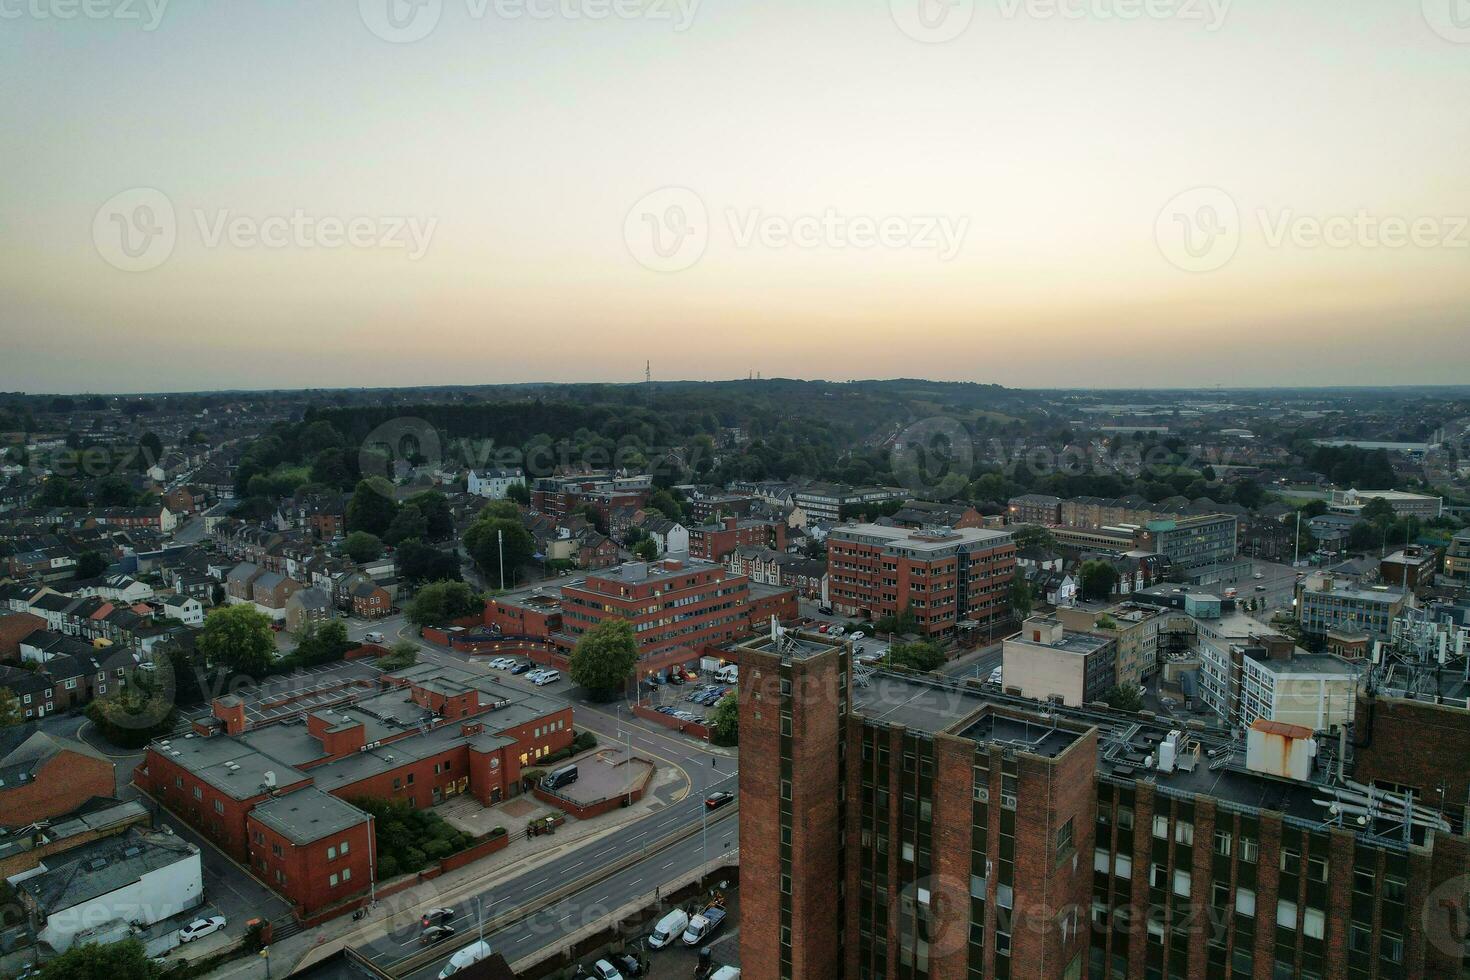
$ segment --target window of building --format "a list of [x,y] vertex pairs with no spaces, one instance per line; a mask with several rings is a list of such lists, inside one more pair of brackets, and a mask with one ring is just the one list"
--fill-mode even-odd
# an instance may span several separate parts
[[1114,872],[1117,877],[1127,879],[1131,879],[1131,856],[1126,854],[1119,854],[1115,856],[1114,865]]
[[1194,837],[1194,828],[1191,822],[1181,820],[1175,823],[1175,842],[1181,844],[1188,846],[1192,846]]
[[341,880],[345,882],[351,879],[351,875],[352,873],[350,868],[344,868],[341,873]]
[[1372,928],[1369,926],[1353,923],[1350,932],[1350,948],[1352,952],[1364,955],[1370,955],[1372,951]]
[[1400,903],[1405,902],[1407,882],[1402,878],[1392,875],[1384,875],[1382,893],[1384,901]]
[[338,874],[334,873],[329,876],[329,883],[331,887],[337,887],[339,883],[339,878]]
[[327,860],[334,860],[337,856],[337,851],[335,846],[331,846],[329,845],[327,849]]
[[1055,859],[1059,862],[1073,851],[1074,845],[1073,839],[1074,833],[1074,826],[1073,819],[1069,818],[1059,829],[1057,833]]
[[1233,839],[1230,833],[1227,831],[1216,830],[1214,834],[1214,847],[1215,853],[1224,856],[1230,856],[1232,849]]
[[1278,900],[1276,916],[1277,923],[1280,927],[1293,930],[1297,930],[1297,907],[1295,903],[1284,899]]
[[1251,889],[1237,886],[1236,893],[1235,909],[1238,914],[1248,917],[1255,917],[1255,892]]
[[342,855],[346,855],[349,851],[349,842],[345,840],[340,843],[339,852]]
[[1303,934],[1310,938],[1320,940],[1324,938],[1325,919],[1323,910],[1306,907],[1303,911]]
[[1153,819],[1152,831],[1155,838],[1166,840],[1168,839],[1168,817],[1163,815],[1155,815]]
[[1403,959],[1403,935],[1385,930],[1380,935],[1380,958],[1395,963],[1401,963]]
[[1191,891],[1192,885],[1190,872],[1184,869],[1175,869],[1173,877],[1173,889],[1175,894],[1182,897],[1189,897]]
[[224,814],[224,806],[222,800],[214,800],[214,808],[217,814]]

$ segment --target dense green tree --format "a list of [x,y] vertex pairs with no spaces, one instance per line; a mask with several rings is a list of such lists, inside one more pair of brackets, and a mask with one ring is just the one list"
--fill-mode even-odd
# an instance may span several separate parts
[[655,561],[659,556],[659,548],[657,542],[650,537],[645,537],[634,545],[632,550],[637,557],[645,561]]
[[407,607],[406,614],[409,621],[419,626],[444,625],[454,620],[479,613],[484,609],[484,599],[468,585],[459,581],[441,581],[431,583],[419,589]]
[[410,539],[399,545],[396,554],[397,564],[400,575],[411,583],[434,581],[460,581],[461,575],[459,556],[453,551],[437,549],[420,541]]
[[106,558],[95,550],[89,550],[81,554],[77,560],[75,575],[78,579],[89,579],[101,576],[107,569],[109,564]]
[[341,449],[344,444],[344,437],[330,422],[319,420],[305,425],[298,439],[299,454],[304,458],[309,458],[329,449]]
[[1083,563],[1079,572],[1079,583],[1083,598],[1090,600],[1105,600],[1110,598],[1119,580],[1119,573],[1109,562],[1098,560],[1088,560]]
[[722,746],[734,746],[738,744],[738,728],[739,708],[737,695],[731,694],[720,699],[708,717],[711,740],[714,744]]
[[137,495],[127,480],[117,474],[110,474],[98,480],[94,493],[94,501],[98,506],[107,507],[118,507],[129,506],[133,504]]
[[638,649],[632,625],[627,621],[617,617],[603,621],[582,635],[571,655],[569,672],[573,681],[598,699],[609,699],[621,691],[631,676],[637,661]]
[[488,587],[497,587],[503,582],[506,588],[512,587],[519,569],[530,561],[535,553],[535,540],[520,521],[501,518],[485,519],[483,515],[465,533],[464,544],[467,552],[481,572]]
[[1030,615],[1034,605],[1034,594],[1031,586],[1024,576],[1018,573],[1012,579],[1011,602],[1013,614],[1018,620],[1024,619]]
[[340,448],[328,448],[315,455],[310,462],[310,476],[313,483],[344,489],[352,484],[354,477],[352,469],[349,464],[347,455]]
[[382,556],[383,552],[383,542],[374,534],[359,530],[349,534],[343,542],[343,550],[354,562],[361,563],[372,561]]
[[937,644],[930,641],[916,641],[918,642],[896,644],[890,647],[887,658],[893,664],[920,671],[932,671],[943,665],[948,660],[945,651]]
[[427,541],[444,541],[452,537],[455,529],[453,514],[447,497],[438,491],[430,490],[416,495],[406,502],[421,511],[426,523],[423,539]]
[[507,489],[507,499],[524,506],[529,506],[531,502],[531,497],[529,488],[523,484],[511,484]]
[[1136,688],[1120,685],[1112,688],[1104,695],[1104,700],[1113,708],[1120,711],[1135,712],[1142,711],[1143,703]]
[[39,980],[158,980],[164,975],[162,969],[147,955],[141,941],[131,939],[109,944],[91,943],[73,946],[61,955],[45,962],[42,966]]
[[298,646],[289,659],[293,668],[314,666],[341,661],[347,652],[357,645],[349,638],[346,626],[342,621],[334,619],[323,623],[309,623],[298,635]]
[[140,471],[145,471],[161,460],[164,452],[163,444],[158,436],[151,431],[147,431],[139,440],[136,457],[137,467]]
[[404,541],[410,539],[424,540],[428,535],[428,523],[423,512],[412,502],[401,507],[384,535],[384,541],[395,548]]
[[209,613],[196,642],[196,648],[209,666],[233,676],[244,675],[257,678],[264,677],[269,671],[275,656],[275,646],[269,618],[250,605],[240,604],[217,608]]
[[364,531],[382,537],[391,525],[397,510],[391,486],[380,480],[363,479],[357,484],[346,510],[346,522],[348,531]]
[[52,476],[46,478],[36,499],[38,505],[46,507],[80,507],[87,505],[87,497],[82,488],[65,477]]

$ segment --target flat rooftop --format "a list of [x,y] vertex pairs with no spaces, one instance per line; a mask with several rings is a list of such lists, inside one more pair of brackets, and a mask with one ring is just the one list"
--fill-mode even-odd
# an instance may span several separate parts
[[828,651],[843,647],[846,642],[817,634],[779,627],[778,635],[773,637],[768,630],[749,640],[739,643],[734,649],[752,651],[770,654],[779,653],[783,660],[792,661],[804,660]]
[[854,687],[853,710],[871,723],[904,727],[922,734],[951,734],[1046,757],[1055,757],[1090,729],[1098,731],[1098,778],[1122,782],[1147,782],[1175,795],[1208,795],[1240,809],[1277,811],[1297,819],[1319,823],[1327,821],[1329,812],[1317,800],[1331,795],[1322,782],[1289,780],[1245,769],[1246,743],[1223,728],[1183,729],[1179,766],[1166,773],[1149,764],[1174,726],[1171,722],[1138,714],[1047,704],[984,689],[878,670],[866,684]]
[[361,823],[367,818],[364,812],[315,786],[309,786],[259,804],[251,811],[251,815],[295,844],[306,844],[344,831]]
[[860,524],[835,528],[830,532],[832,538],[880,546],[898,553],[939,555],[974,545],[995,546],[1011,541],[1011,532],[978,528],[946,528],[930,531],[874,524]]

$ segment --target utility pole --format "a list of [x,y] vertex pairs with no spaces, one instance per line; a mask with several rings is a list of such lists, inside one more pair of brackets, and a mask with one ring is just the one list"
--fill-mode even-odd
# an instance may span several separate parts
[[500,591],[505,592],[505,586],[503,544],[503,530],[498,530],[497,533],[500,574]]
[[1296,514],[1296,530],[1293,567],[1295,568],[1300,559],[1300,539],[1301,511],[1298,507]]

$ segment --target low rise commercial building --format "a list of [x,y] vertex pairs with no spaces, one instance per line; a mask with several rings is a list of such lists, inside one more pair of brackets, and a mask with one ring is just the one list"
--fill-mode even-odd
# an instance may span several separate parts
[[1021,632],[1003,640],[1003,682],[1006,690],[1034,700],[1055,701],[1075,707],[1102,700],[1115,684],[1115,642],[1110,638],[1087,632],[1068,632],[1057,618],[1032,617],[1023,622]]

